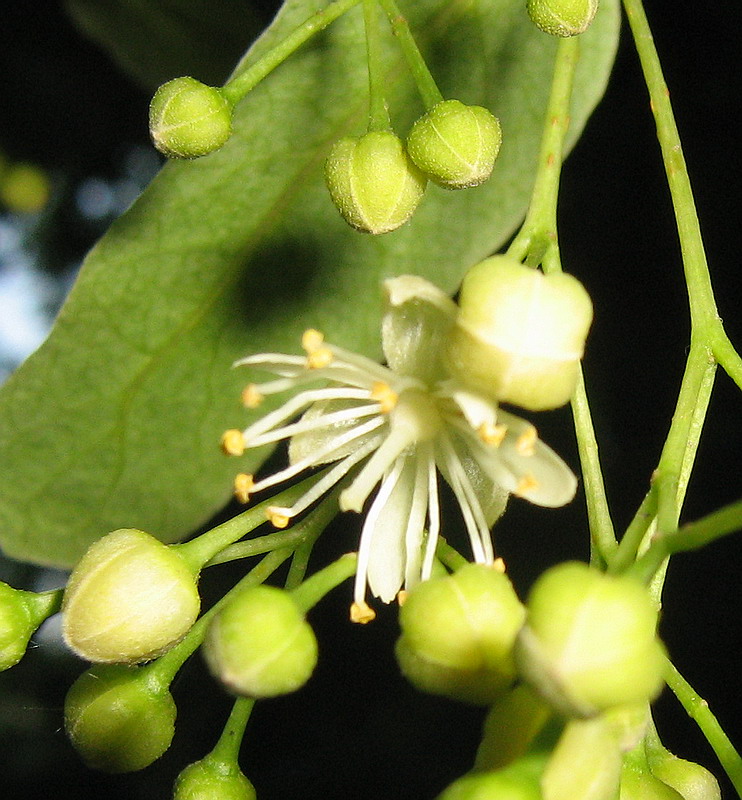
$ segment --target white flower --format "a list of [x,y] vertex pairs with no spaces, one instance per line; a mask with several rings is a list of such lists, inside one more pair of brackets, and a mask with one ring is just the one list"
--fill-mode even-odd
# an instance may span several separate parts
[[375,489],[362,529],[351,618],[364,623],[375,616],[365,600],[367,588],[384,602],[391,602],[403,587],[407,589],[430,576],[440,527],[438,472],[446,480],[458,501],[477,563],[494,562],[490,528],[504,510],[509,493],[543,506],[558,507],[573,499],[577,479],[559,457],[539,440],[534,426],[449,378],[441,356],[458,308],[441,290],[419,277],[403,276],[385,281],[387,309],[382,322],[382,345],[388,367],[325,342],[318,331],[306,331],[301,342],[307,355],[256,354],[235,363],[274,373],[276,380],[247,386],[243,396],[247,407],[256,407],[264,396],[299,389],[295,395],[243,431],[227,431],[222,442],[227,453],[241,454],[244,449],[289,439],[289,467],[256,482],[248,475],[237,476],[236,491],[241,500],[319,465],[333,465],[292,507],[270,507],[269,519],[282,528],[356,468],[357,474],[339,496],[340,510],[361,512]]

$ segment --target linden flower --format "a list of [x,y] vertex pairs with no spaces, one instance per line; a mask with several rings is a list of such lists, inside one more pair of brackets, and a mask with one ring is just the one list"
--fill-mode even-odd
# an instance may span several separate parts
[[457,499],[468,532],[475,562],[494,563],[490,528],[503,511],[510,493],[542,506],[559,507],[573,499],[577,479],[560,458],[538,438],[535,427],[454,380],[447,374],[441,354],[458,310],[454,302],[434,285],[417,276],[403,276],[385,281],[386,309],[382,324],[383,351],[388,367],[325,342],[319,331],[307,330],[301,341],[307,355],[255,354],[235,363],[273,373],[278,379],[248,386],[242,396],[247,406],[254,409],[264,396],[299,389],[299,393],[242,431],[228,430],[221,441],[226,452],[239,456],[245,449],[289,439],[289,467],[259,481],[244,473],[236,479],[236,494],[241,500],[320,465],[332,465],[292,507],[271,507],[267,514],[276,527],[284,527],[354,469],[358,471],[339,497],[340,510],[361,512],[372,493],[379,487],[368,508],[361,535],[351,619],[368,623],[375,615],[366,602],[366,591],[386,602],[430,576],[440,527],[438,472],[443,476]]

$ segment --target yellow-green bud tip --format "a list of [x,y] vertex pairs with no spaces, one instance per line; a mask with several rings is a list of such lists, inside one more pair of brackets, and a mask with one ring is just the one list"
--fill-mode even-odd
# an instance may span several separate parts
[[564,38],[573,36],[583,33],[590,25],[596,13],[598,6],[598,0],[528,0],[527,7],[528,14],[535,25],[545,33]]

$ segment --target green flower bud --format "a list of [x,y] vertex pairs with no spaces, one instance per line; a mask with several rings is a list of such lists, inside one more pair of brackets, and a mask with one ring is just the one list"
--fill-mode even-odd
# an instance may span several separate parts
[[349,225],[360,231],[375,234],[390,232],[405,223],[413,213],[425,191],[427,180],[410,159],[400,139],[390,131],[372,131],[358,138],[347,137],[337,141],[331,150],[325,165],[325,179],[333,202]]
[[570,37],[584,32],[590,25],[596,13],[598,6],[598,0],[527,0],[527,11],[534,24],[546,33],[561,37]]
[[129,772],[143,769],[160,757],[168,748],[173,737],[176,707],[168,688],[157,684],[144,669],[119,665],[97,665],[82,675],[70,688],[65,701],[65,729],[74,747],[91,768],[113,773]]
[[538,780],[543,769],[544,758],[540,755],[531,755],[523,758],[504,768],[480,774],[471,774],[459,779],[440,794],[437,800],[543,800]]
[[646,753],[649,767],[653,775],[659,780],[673,789],[685,800],[721,800],[721,792],[718,782],[711,772],[701,765],[678,757],[664,748],[655,736],[654,741],[647,743]]
[[476,771],[489,771],[503,767],[526,754],[536,738],[551,717],[551,708],[526,685],[520,684],[495,700],[489,710],[484,722],[482,739],[476,755],[475,766]]
[[467,106],[457,100],[446,100],[439,103],[415,122],[408,136],[407,147],[411,159],[430,179],[445,188],[456,189],[477,186],[489,178],[501,145],[502,135],[500,123],[486,108],[479,106]]
[[515,672],[512,650],[516,636],[523,622],[525,612],[507,576],[493,567],[471,563],[449,576],[423,582],[412,589],[400,611],[401,636],[396,645],[396,656],[402,671],[412,684],[421,690],[476,704],[490,704],[513,683]]
[[623,705],[646,703],[655,697],[662,687],[665,668],[665,650],[656,635],[657,611],[644,586],[627,577],[606,575],[581,563],[569,562],[552,568],[542,575],[534,585],[527,602],[528,618],[518,637],[515,652],[519,672],[548,702],[565,714],[585,717]]
[[622,761],[619,745],[612,725],[600,716],[589,720],[572,720],[565,727],[546,765],[541,781],[543,800],[615,800],[619,785]]
[[592,316],[592,304],[583,286],[572,276],[561,273],[547,275],[525,266],[509,256],[500,255],[489,258],[470,269],[462,284],[459,301],[459,315],[450,337],[447,353],[447,363],[452,374],[470,388],[496,400],[515,404],[530,410],[540,410],[558,407],[570,399],[577,381],[579,365]]
[[174,785],[173,800],[256,800],[257,795],[252,784],[234,762],[226,762],[207,755],[205,758],[186,767],[179,775]]
[[190,77],[179,77],[160,86],[153,97],[150,105],[149,120],[150,135],[156,148],[168,157],[191,159],[206,155],[220,148],[230,138],[232,131],[232,106],[218,88],[208,86]]
[[163,653],[183,637],[198,616],[200,601],[195,578],[186,563],[177,550],[162,543],[150,535],[136,529],[120,529],[105,536],[91,546],[71,574],[63,600],[63,636],[70,648],[83,658],[95,662],[136,663],[154,658]]
[[316,664],[318,651],[316,639],[301,610],[288,592],[270,586],[254,586],[239,592],[216,616],[210,625],[204,644],[204,654],[211,672],[236,694],[258,698],[276,696],[296,691],[310,678]]
[[19,662],[25,653],[30,638],[36,627],[25,599],[25,593],[12,587],[5,583],[0,582],[0,671],[6,670]]
[[682,796],[675,790],[655,777],[648,771],[637,771],[625,762],[621,775],[619,800],[683,800]]

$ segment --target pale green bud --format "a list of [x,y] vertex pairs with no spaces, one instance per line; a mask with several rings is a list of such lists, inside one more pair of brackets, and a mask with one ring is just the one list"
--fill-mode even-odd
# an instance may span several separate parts
[[525,757],[503,768],[489,772],[467,775],[459,779],[440,794],[437,800],[543,800],[538,779],[543,769],[543,758],[540,754]]
[[316,639],[300,608],[288,592],[271,586],[253,586],[245,589],[232,598],[211,622],[203,647],[204,656],[211,671],[228,689],[236,694],[258,698],[276,696],[296,691],[309,679],[317,663],[318,649]]
[[154,658],[163,653],[183,637],[198,616],[200,601],[195,578],[179,552],[140,530],[120,529],[101,538],[90,547],[71,574],[63,600],[63,636],[70,648],[82,657],[93,662],[136,663]]
[[91,768],[113,773],[131,772],[143,769],[160,757],[168,748],[174,734],[176,706],[168,689],[149,679],[144,670],[120,665],[97,665],[82,675],[71,687],[66,697],[64,711],[66,732],[76,750]]
[[718,781],[711,772],[701,765],[678,757],[667,750],[657,741],[654,746],[647,746],[647,758],[650,770],[654,776],[665,784],[671,787],[685,800],[721,800],[721,791]]
[[628,577],[608,575],[579,562],[568,562],[551,568],[536,581],[527,600],[528,618],[519,635],[515,650],[519,674],[555,708],[568,715],[588,716],[620,706],[645,703],[655,698],[663,686],[666,661],[665,651],[656,634],[657,610],[644,586]]
[[570,37],[584,32],[590,25],[598,8],[598,0],[528,0],[527,5],[528,14],[535,25],[546,33],[561,37]]
[[543,800],[615,800],[619,785],[622,762],[619,745],[612,725],[601,717],[588,720],[573,720],[567,723],[546,765],[541,781]]
[[445,188],[456,189],[477,186],[489,178],[501,145],[502,135],[500,123],[486,108],[479,106],[468,106],[457,100],[446,100],[440,102],[415,122],[408,136],[407,145],[410,156],[416,165],[433,181]]
[[18,663],[25,653],[30,638],[36,627],[33,621],[23,592],[15,589],[5,583],[0,582],[0,671],[6,670]]
[[562,273],[546,275],[508,256],[500,255],[489,258],[470,269],[462,283],[459,301],[460,311],[448,344],[447,361],[451,373],[468,387],[493,399],[514,404],[530,410],[551,409],[567,403],[575,388],[580,362],[592,316],[592,303],[583,286],[572,276]]
[[412,589],[401,608],[400,615],[401,636],[395,650],[401,670],[414,686],[421,690],[476,704],[490,704],[513,683],[515,675],[512,647],[526,614],[507,576],[493,567],[471,563],[449,576],[425,581]]
[[190,77],[179,77],[160,86],[150,103],[149,122],[150,134],[156,148],[168,157],[191,159],[206,155],[222,147],[232,134],[232,106],[218,88],[208,86]]
[[427,180],[410,159],[401,140],[392,131],[372,131],[358,138],[347,137],[339,140],[332,148],[325,165],[325,179],[333,202],[349,225],[360,231],[377,234],[393,231],[407,221],[419,203],[426,188]]
[[174,785],[173,800],[256,800],[257,795],[252,784],[239,769],[236,763],[227,763],[208,755],[203,759],[187,766],[179,775]]

